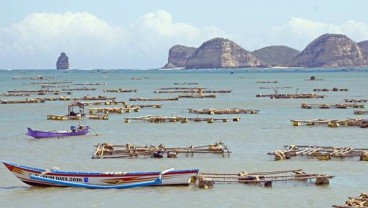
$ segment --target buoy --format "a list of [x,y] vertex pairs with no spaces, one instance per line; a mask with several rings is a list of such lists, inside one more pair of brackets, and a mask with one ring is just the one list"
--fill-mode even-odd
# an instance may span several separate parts
[[339,127],[339,124],[336,122],[329,122],[328,125],[328,127],[335,128]]
[[199,179],[199,187],[201,188],[208,189],[213,187],[214,186],[214,182],[213,179],[209,178],[201,177]]
[[364,151],[361,153],[360,160],[363,161],[368,161],[368,151]]
[[329,154],[319,154],[318,156],[317,154],[317,159],[320,160],[330,160],[331,158]]
[[296,121],[293,121],[293,126],[300,126],[300,122]]
[[264,184],[265,187],[272,187],[272,181],[266,181]]
[[240,121],[240,117],[237,117],[233,118],[233,121],[235,122]]
[[172,152],[170,151],[168,152],[167,153],[167,157],[170,158],[176,158],[177,157],[177,153],[176,152]]
[[329,179],[325,176],[319,176],[316,178],[315,185],[328,185],[329,183]]

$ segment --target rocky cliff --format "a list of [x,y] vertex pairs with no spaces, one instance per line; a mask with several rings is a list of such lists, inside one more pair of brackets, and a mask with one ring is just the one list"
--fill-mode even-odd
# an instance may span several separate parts
[[58,59],[56,63],[56,68],[59,69],[69,69],[69,60],[67,55],[63,52],[62,52]]
[[268,46],[270,47],[266,47],[253,51],[252,54],[257,58],[265,63],[269,64],[272,66],[282,66],[287,63],[289,62],[296,56],[301,52],[299,51],[294,49],[286,46]]
[[266,65],[249,52],[244,49],[232,41],[222,38],[214,38],[202,44],[191,56],[186,63],[185,68],[230,68],[253,67],[262,67]]
[[366,41],[359,42],[357,43],[359,47],[367,52],[368,52],[368,40]]
[[336,34],[324,34],[313,41],[298,55],[290,62],[287,65],[291,67],[327,67],[362,66],[367,65],[368,61],[368,57],[366,52],[359,47],[356,43],[344,35]]
[[197,48],[192,47],[188,47],[180,45],[176,45],[172,47],[171,47],[169,51],[169,55],[168,62],[163,68],[184,68],[186,63],[188,59],[193,53]]

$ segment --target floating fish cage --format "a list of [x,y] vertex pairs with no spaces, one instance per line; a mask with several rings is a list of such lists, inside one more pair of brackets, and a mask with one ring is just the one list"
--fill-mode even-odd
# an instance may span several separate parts
[[363,193],[359,194],[361,195],[357,197],[348,197],[348,199],[345,203],[345,205],[332,205],[332,207],[339,208],[346,208],[363,207],[368,207],[368,193],[363,192]]
[[[174,117],[154,116],[143,116],[145,117],[140,117],[124,118],[125,123],[129,123],[132,121],[142,121],[152,123],[175,123],[179,122],[182,123],[197,122],[202,122],[213,123],[217,121],[222,122],[227,122],[230,120],[227,118],[200,118],[198,117],[194,118],[180,117],[174,116]],[[235,122],[240,121],[240,117],[235,117],[231,119]]]
[[262,185],[265,187],[271,187],[274,182],[299,182],[310,183],[312,182],[316,185],[329,185],[329,180],[333,178],[334,176],[323,174],[314,174],[306,173],[301,169],[296,170],[284,170],[278,171],[256,172],[250,172],[242,171],[238,173],[199,173],[196,179],[198,180],[198,184],[200,188],[211,188],[215,184],[223,183],[226,184],[232,183],[251,184]]
[[368,128],[368,121],[367,119],[357,118],[355,119],[348,119],[340,120],[322,119],[302,120],[289,120],[291,121],[293,126],[301,126],[301,124],[306,124],[304,125],[311,126],[322,125],[327,126],[332,128],[336,128],[340,126],[356,126],[362,128]]
[[350,104],[314,104],[302,103],[301,106],[301,108],[306,109],[318,108],[321,109],[339,109],[356,108],[364,108],[364,105],[362,104],[354,104],[356,103]]
[[105,143],[95,145],[96,149],[91,159],[98,159],[121,158],[165,158],[163,157],[171,158],[175,158],[181,155],[191,156],[192,157],[196,154],[219,154],[223,156],[230,156],[231,151],[221,142],[212,144],[199,146],[175,147],[166,147],[165,145],[161,144],[157,146],[153,145],[138,146],[133,144],[120,145],[116,145]]
[[277,151],[266,153],[269,155],[273,155],[276,161],[281,160],[285,160],[290,159],[294,157],[300,157],[315,158],[319,160],[330,160],[333,158],[343,159],[346,158],[359,158],[360,161],[368,161],[368,148],[363,148],[341,147],[326,146],[304,145],[285,145],[283,150],[275,150]]

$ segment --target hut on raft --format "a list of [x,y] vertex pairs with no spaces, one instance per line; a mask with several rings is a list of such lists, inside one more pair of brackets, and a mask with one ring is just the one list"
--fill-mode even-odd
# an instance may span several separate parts
[[78,101],[74,101],[69,104],[68,105],[68,111],[67,116],[79,116],[84,117],[85,115],[84,111],[84,107],[87,105]]

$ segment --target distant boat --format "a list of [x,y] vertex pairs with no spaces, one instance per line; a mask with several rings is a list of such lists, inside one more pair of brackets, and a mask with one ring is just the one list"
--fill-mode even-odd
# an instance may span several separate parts
[[156,185],[190,185],[192,177],[198,176],[199,169],[177,170],[170,169],[165,171],[139,172],[79,172],[81,171],[71,172],[61,171],[56,168],[50,169],[42,169],[25,166],[6,161],[2,161],[5,166],[19,179],[23,182],[31,186],[54,187],[71,187],[94,188],[98,189],[115,188],[129,188]]
[[78,136],[82,135],[86,135],[89,131],[90,127],[88,126],[82,126],[74,127],[76,126],[71,126],[70,130],[62,131],[46,131],[32,130],[32,129],[28,127],[28,133],[27,131],[26,135],[39,139],[40,138],[49,138],[58,137],[56,138],[63,137]]

